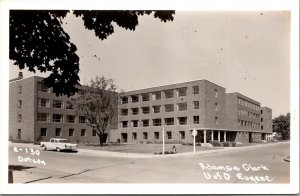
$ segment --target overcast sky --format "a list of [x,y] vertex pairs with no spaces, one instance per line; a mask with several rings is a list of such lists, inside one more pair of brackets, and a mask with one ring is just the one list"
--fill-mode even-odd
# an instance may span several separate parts
[[[285,11],[271,12],[232,12],[190,11],[177,11],[172,22],[165,23],[153,17],[153,15],[139,17],[139,24],[134,32],[120,28],[115,25],[115,33],[110,36],[106,40],[102,41],[94,36],[94,32],[84,29],[83,22],[69,13],[65,20],[64,29],[70,34],[72,42],[76,44],[78,50],[77,53],[80,58],[80,77],[82,85],[98,75],[114,79],[119,87],[126,91],[195,80],[206,79],[226,88],[226,92],[238,92],[260,102],[262,106],[273,108],[273,117],[289,112],[290,102],[290,13]],[[15,77],[19,71],[16,66],[10,65],[10,79]],[[26,77],[34,74],[22,71]],[[37,75],[46,76],[41,74]]]

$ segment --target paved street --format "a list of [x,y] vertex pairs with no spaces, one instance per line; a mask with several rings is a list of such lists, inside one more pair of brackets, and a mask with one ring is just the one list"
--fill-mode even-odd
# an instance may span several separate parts
[[[290,146],[289,142],[280,142],[282,143],[258,145],[247,147],[231,148],[220,150],[213,150],[201,152],[195,155],[191,153],[161,156],[163,155],[155,155],[147,156],[131,154],[105,152],[81,149],[78,153],[73,153],[49,151],[42,151],[37,145],[10,143],[9,163],[15,170],[13,173],[14,183],[121,183],[288,183],[290,166],[288,162],[282,160],[289,155]],[[36,149],[39,149],[40,154],[38,157]],[[31,147],[34,151],[30,152]],[[26,159],[27,156],[32,160]]]

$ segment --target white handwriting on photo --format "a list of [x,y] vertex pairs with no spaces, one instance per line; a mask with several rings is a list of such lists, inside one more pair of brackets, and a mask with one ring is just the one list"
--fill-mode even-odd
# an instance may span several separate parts
[[261,175],[258,173],[265,171],[269,171],[269,168],[265,165],[262,164],[258,166],[254,166],[250,164],[241,164],[241,166],[228,166],[218,165],[205,164],[201,162],[199,162],[199,166],[201,167],[205,179],[210,180],[224,181],[235,180],[241,181],[254,183],[265,182],[272,182],[274,179],[267,175]]
[[[18,162],[21,163],[37,164],[40,165],[46,165],[46,162],[44,160],[40,160],[38,157],[40,156],[40,151],[38,149],[28,148],[22,148],[14,147],[13,150],[14,152],[19,154],[17,158]],[[24,154],[26,155],[23,155]]]

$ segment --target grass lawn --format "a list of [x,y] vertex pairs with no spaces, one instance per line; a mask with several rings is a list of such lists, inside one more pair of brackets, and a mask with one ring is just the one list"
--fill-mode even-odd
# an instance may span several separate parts
[[[99,145],[88,145],[80,144],[78,147],[82,149],[88,149],[106,151],[129,153],[152,154],[157,153],[158,153],[163,151],[163,147],[162,144],[111,144],[104,146],[100,147]],[[193,152],[193,146],[188,146],[180,144],[170,144],[165,144],[165,151],[172,151],[173,149],[172,147],[175,145],[176,149],[176,153]],[[217,148],[210,148],[198,146],[196,146],[196,151],[202,151],[215,149]]]

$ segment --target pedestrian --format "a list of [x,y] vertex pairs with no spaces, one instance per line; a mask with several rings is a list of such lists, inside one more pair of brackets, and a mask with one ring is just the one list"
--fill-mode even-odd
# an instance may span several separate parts
[[174,155],[176,152],[176,146],[174,144],[173,149]]

